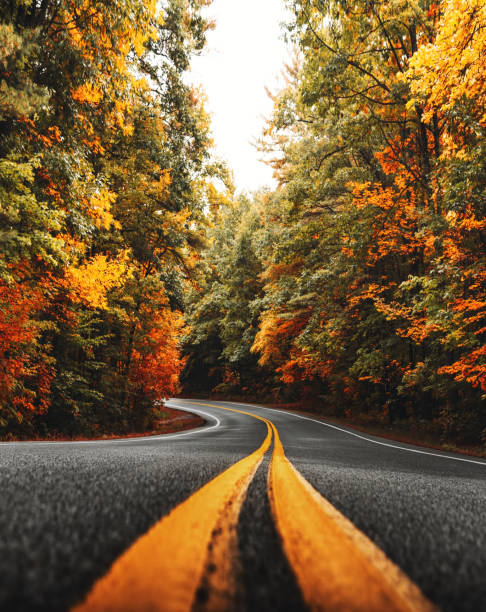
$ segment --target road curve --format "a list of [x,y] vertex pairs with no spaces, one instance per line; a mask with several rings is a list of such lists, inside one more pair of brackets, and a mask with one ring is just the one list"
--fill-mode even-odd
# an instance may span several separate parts
[[[171,406],[205,414],[209,422],[205,427],[175,435],[85,443],[9,443],[0,445],[0,609],[13,612],[19,610],[68,610],[80,604],[105,575],[150,534],[189,504],[217,481],[219,491],[235,489],[226,476],[262,446],[269,431],[265,419],[273,423],[292,470],[296,469],[305,485],[377,552],[429,603],[445,610],[486,610],[486,461],[394,443],[288,413],[245,404],[176,399]],[[222,503],[235,502],[238,568],[237,605],[248,610],[300,610],[312,605],[290,553],[269,492],[267,474],[273,451],[264,451],[248,474],[241,498],[221,496]],[[211,609],[207,597],[195,600],[196,609]],[[355,609],[368,609],[364,595]],[[134,600],[125,610],[141,609]],[[214,569],[206,565],[206,578]]]

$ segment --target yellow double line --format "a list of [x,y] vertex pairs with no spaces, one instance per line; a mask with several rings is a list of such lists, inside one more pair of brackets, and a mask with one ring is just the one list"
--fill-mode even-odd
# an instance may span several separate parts
[[239,513],[248,487],[272,441],[273,433],[274,446],[269,473],[268,487],[273,517],[282,541],[283,549],[293,570],[305,601],[311,610],[342,611],[432,611],[434,607],[411,581],[365,535],[360,532],[307,482],[286,458],[276,427],[271,421],[252,413],[204,403],[200,404],[249,415],[266,423],[267,435],[262,445],[253,453],[236,463],[204,486],[163,518],[116,560],[109,572],[95,584],[83,603],[75,608],[75,612],[144,612],[155,611],[174,612],[196,610],[226,611],[234,609],[238,590],[237,526]]

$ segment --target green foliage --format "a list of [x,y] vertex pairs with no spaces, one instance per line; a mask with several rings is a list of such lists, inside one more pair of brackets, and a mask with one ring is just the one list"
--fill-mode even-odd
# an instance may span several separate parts
[[258,359],[251,350],[257,332],[263,292],[263,284],[260,277],[263,267],[260,254],[262,236],[261,225],[262,206],[260,202],[252,204],[244,196],[232,203],[216,211],[211,225],[207,232],[207,247],[203,252],[203,260],[197,278],[197,284],[189,296],[186,315],[189,331],[184,340],[184,348],[188,359],[182,379],[186,390],[207,392],[213,390],[220,393],[243,392],[260,387],[265,393],[268,383],[268,378],[273,379],[272,372],[258,367]]
[[[485,425],[485,256],[484,87],[478,84],[484,72],[478,59],[485,50],[481,26],[481,2],[469,10],[462,0],[440,3],[394,0],[388,2],[300,0],[289,2],[294,18],[287,31],[297,48],[294,61],[287,67],[286,87],[274,97],[275,109],[259,145],[271,157],[279,188],[257,200],[259,223],[246,239],[235,222],[204,255],[217,272],[192,299],[191,332],[186,347],[191,367],[208,359],[208,367],[233,369],[232,393],[243,391],[241,360],[252,338],[250,353],[259,357],[259,369],[268,373],[261,395],[294,398],[311,397],[338,413],[387,420],[405,419],[437,425],[445,436],[478,443]],[[249,324],[249,313],[259,319],[258,327]],[[227,222],[224,215],[217,216],[218,229]],[[244,252],[249,265],[237,257],[238,250]],[[237,262],[242,275],[231,264]]]
[[[208,121],[196,92],[184,82],[192,55],[203,47],[208,24],[200,13],[205,1],[170,0],[159,5],[148,0],[119,0],[92,4],[77,0],[31,3],[18,0],[0,7],[0,293],[0,328],[3,332],[0,355],[6,364],[0,383],[0,436],[48,434],[89,434],[147,428],[156,413],[157,402],[176,391],[178,374],[182,366],[178,348],[185,288],[200,242],[198,231],[203,205],[199,197],[201,185],[213,172],[207,163],[209,142]],[[26,295],[16,310],[8,307],[8,298]]]

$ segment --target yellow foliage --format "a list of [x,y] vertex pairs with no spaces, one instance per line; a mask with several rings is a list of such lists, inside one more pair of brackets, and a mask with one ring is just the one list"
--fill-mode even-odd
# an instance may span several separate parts
[[253,345],[250,352],[262,354],[259,360],[260,365],[266,365],[272,362],[273,359],[280,356],[280,351],[273,341],[277,333],[276,331],[280,322],[280,318],[273,312],[267,310],[262,318],[259,330],[257,334]]
[[68,268],[65,275],[65,282],[70,290],[78,300],[91,308],[98,308],[103,309],[107,307],[107,296],[110,291],[121,284],[125,279],[131,276],[131,270],[127,252],[124,252],[116,258],[110,260],[106,255],[97,255],[78,266],[74,265]]
[[[85,83],[71,91],[73,99],[80,104],[98,105],[105,100],[111,103],[111,111],[107,105],[98,112],[103,112],[105,124],[109,127],[121,129],[125,134],[130,134],[134,130],[129,121],[133,105],[133,94],[146,92],[148,88],[145,78],[134,76],[133,64],[136,56],[141,56],[145,50],[145,43],[150,39],[156,39],[157,4],[155,0],[142,0],[135,11],[129,0],[119,0],[116,12],[109,4],[94,8],[91,1],[67,0],[59,10],[58,25],[64,25],[72,44],[88,62],[96,63],[99,72],[94,83]],[[102,148],[90,147],[97,153],[103,153]],[[89,25],[90,37],[86,36],[87,23]]]
[[107,229],[112,225],[116,228],[121,228],[120,224],[116,221],[114,219],[110,211],[111,205],[116,199],[116,195],[107,189],[98,191],[91,195],[88,202],[88,213],[94,220],[97,227]]
[[71,235],[71,234],[66,233],[64,234],[60,234],[56,237],[62,241],[64,250],[71,256],[73,255],[77,256],[86,252],[87,247],[86,243]]
[[478,121],[486,127],[486,62],[484,56],[486,45],[486,2],[482,0],[446,0],[441,8],[442,15],[437,36],[433,44],[424,45],[412,58],[408,75],[411,79],[412,93],[419,99],[426,98],[426,111],[425,120],[430,120],[434,110],[447,111],[463,98],[472,100],[478,112]]
[[96,86],[89,83],[86,83],[71,92],[73,99],[80,103],[98,104],[102,99],[103,95],[100,89]]
[[250,352],[261,354],[259,361],[260,365],[265,365],[282,360],[287,350],[287,344],[296,338],[308,322],[310,315],[310,309],[303,309],[299,312],[295,312],[292,317],[278,314],[273,311],[266,311],[262,317],[259,331],[256,336]]

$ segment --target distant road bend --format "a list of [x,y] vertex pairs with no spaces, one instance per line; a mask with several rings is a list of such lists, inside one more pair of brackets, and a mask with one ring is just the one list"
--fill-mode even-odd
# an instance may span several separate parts
[[0,611],[69,611],[96,612],[269,610],[382,611],[486,611],[486,464],[484,460],[396,443],[293,413],[240,403],[173,399],[168,405],[202,414],[208,423],[202,428],[171,435],[93,442],[0,443]]

